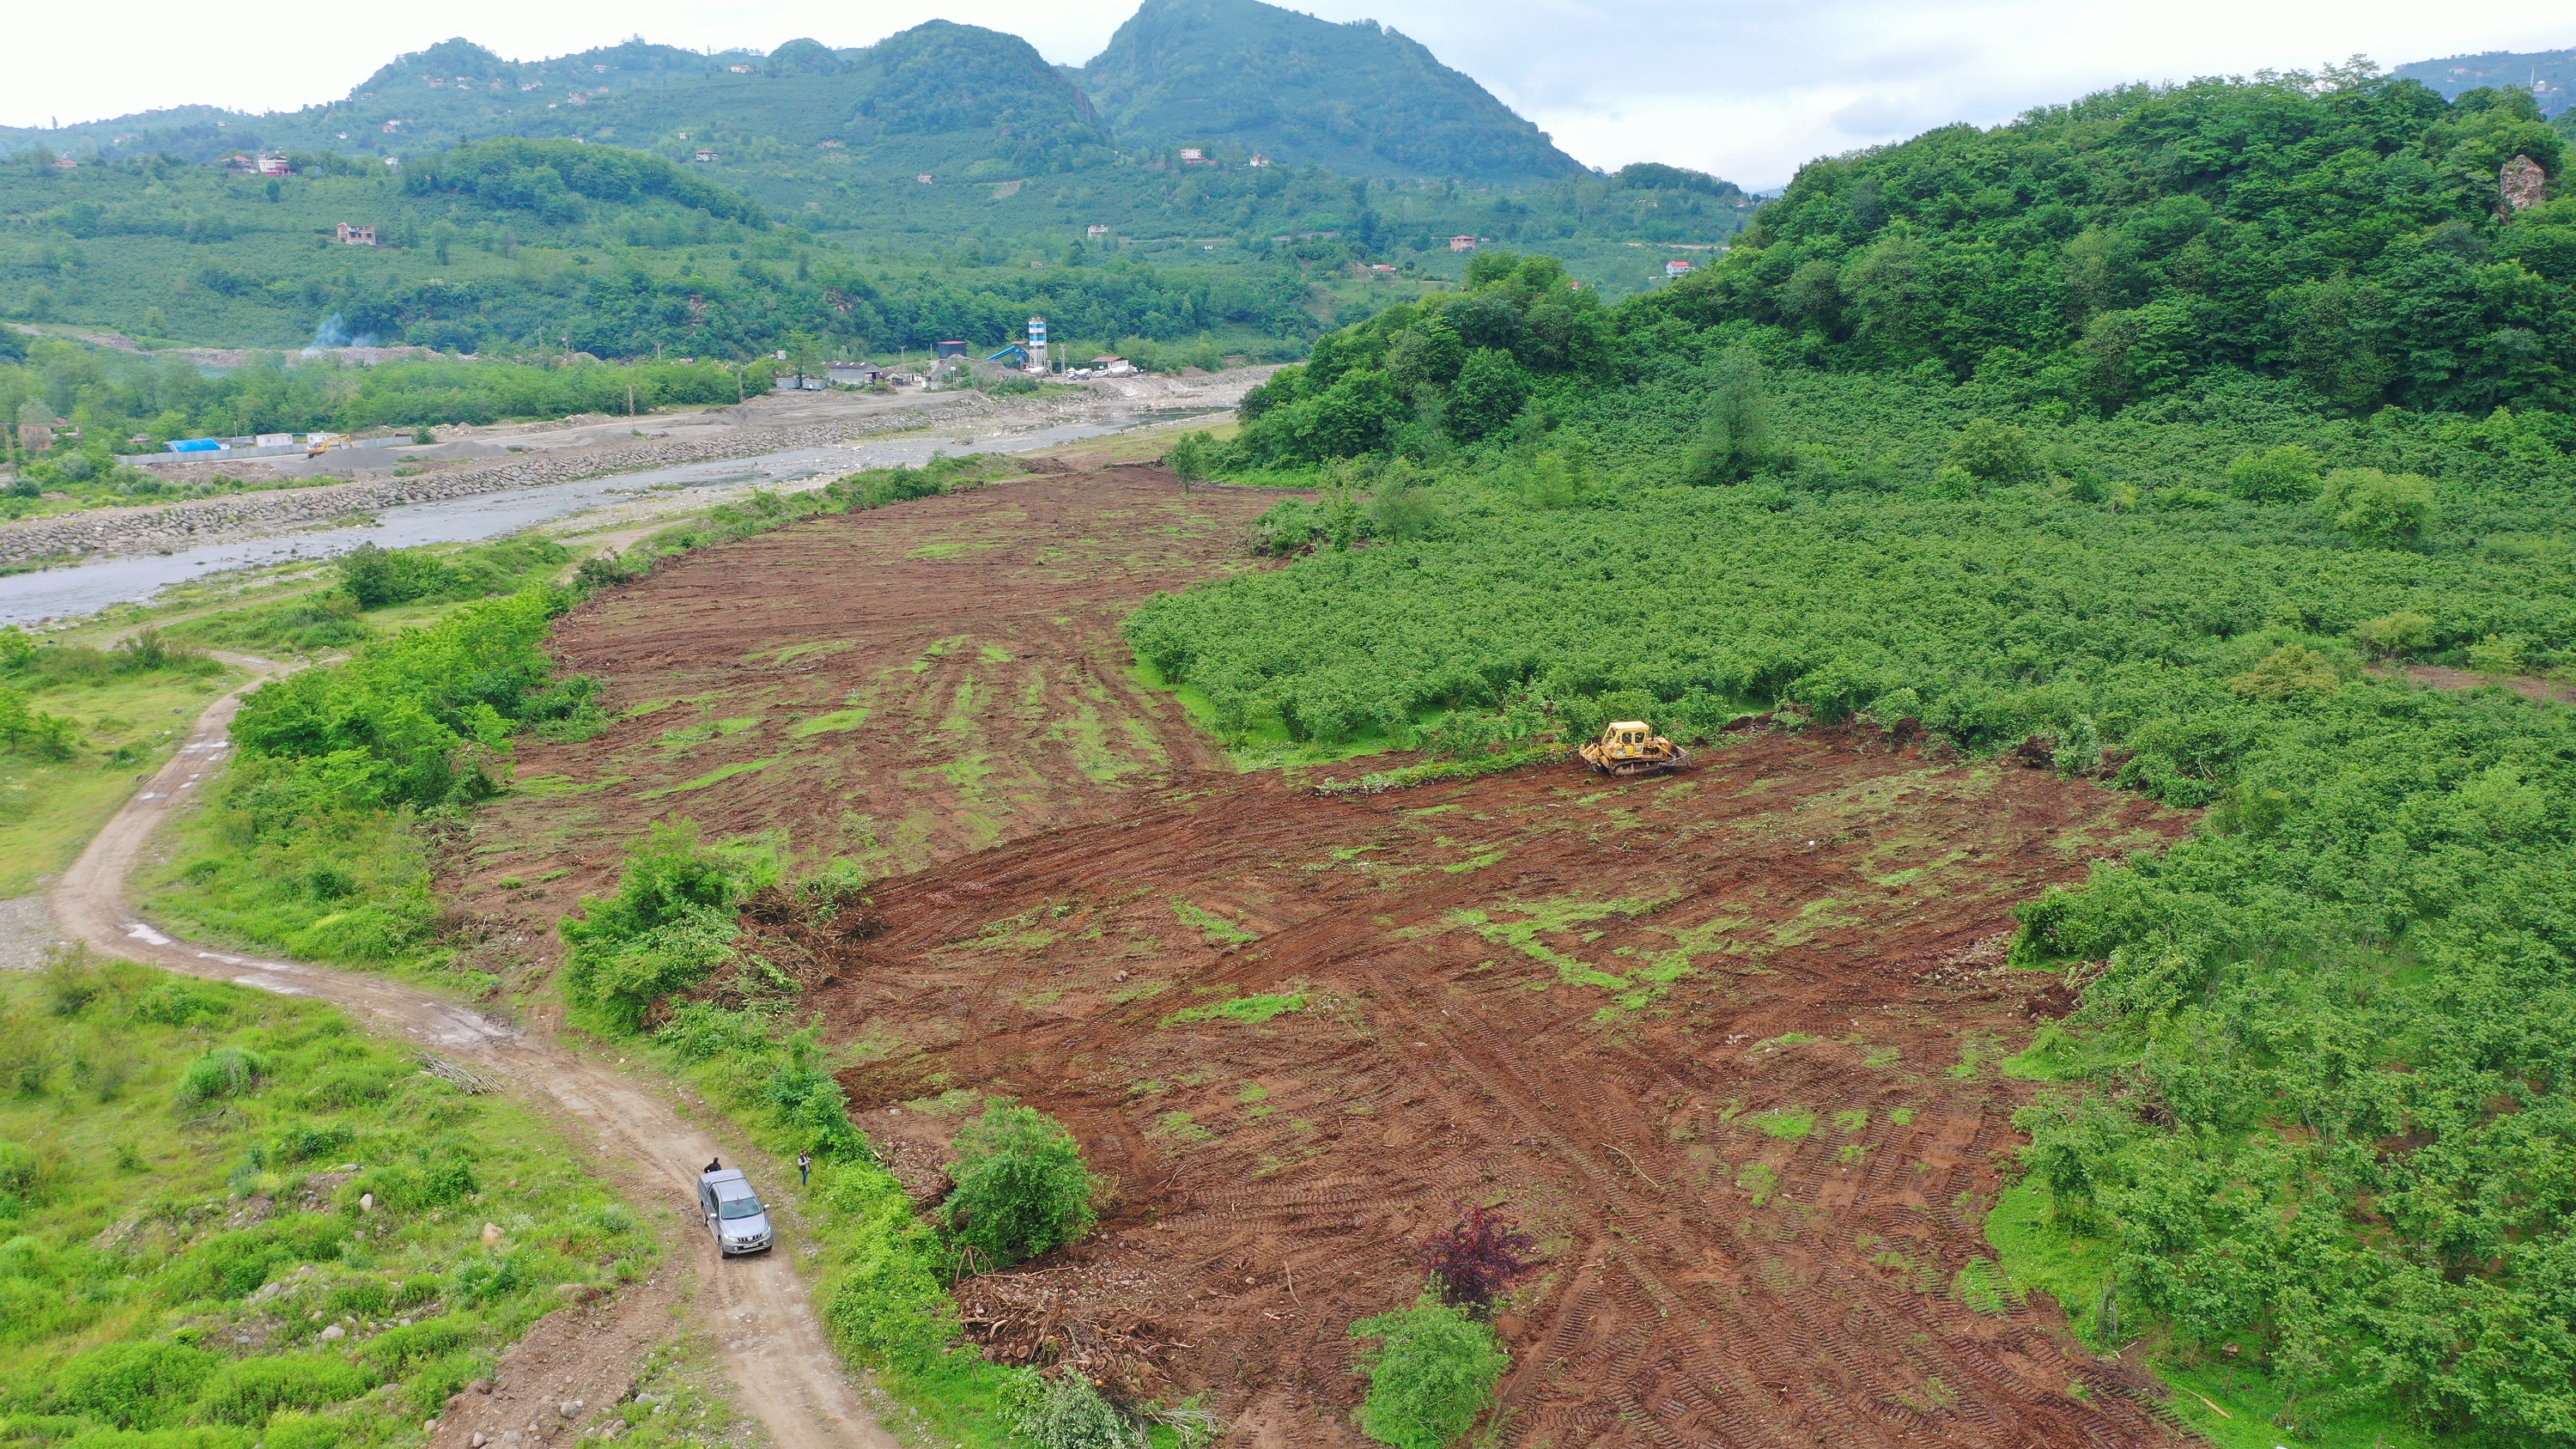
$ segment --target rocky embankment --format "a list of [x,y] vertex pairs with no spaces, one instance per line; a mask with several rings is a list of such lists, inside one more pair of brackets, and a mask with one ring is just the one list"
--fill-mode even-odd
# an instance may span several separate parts
[[381,508],[567,482],[618,473],[827,445],[858,436],[918,428],[992,406],[980,393],[962,393],[928,405],[835,422],[775,428],[744,428],[708,438],[672,440],[530,458],[412,477],[220,496],[164,505],[102,510],[0,525],[0,564],[157,552],[276,533]]

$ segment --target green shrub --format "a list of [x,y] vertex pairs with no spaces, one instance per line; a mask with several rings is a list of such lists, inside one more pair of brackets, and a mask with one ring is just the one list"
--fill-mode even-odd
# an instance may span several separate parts
[[1015,1383],[1004,1403],[1003,1417],[1013,1430],[1042,1449],[1150,1449],[1151,1442],[1142,1427],[1131,1422],[1078,1370],[1067,1366],[1051,1376],[1030,1375]]
[[227,610],[172,626],[170,634],[197,644],[282,652],[304,652],[343,648],[373,637],[375,631],[359,617],[359,603],[344,590],[333,589],[262,608]]
[[1983,482],[2003,486],[2022,486],[2040,481],[2039,463],[2022,429],[1986,416],[1973,419],[1951,442],[1946,461]]
[[77,729],[71,720],[33,709],[27,694],[0,686],[0,753],[15,753],[42,760],[67,760],[76,753],[79,741]]
[[198,1401],[198,1412],[216,1422],[252,1426],[263,1425],[279,1409],[314,1409],[357,1397],[372,1387],[372,1379],[363,1369],[336,1359],[301,1357],[248,1358],[221,1366],[208,1378]]
[[388,1329],[365,1342],[357,1356],[390,1378],[402,1376],[416,1363],[440,1356],[472,1340],[471,1325],[453,1317],[442,1316]]
[[818,1031],[809,1029],[788,1040],[788,1056],[762,1087],[762,1098],[773,1108],[781,1125],[787,1128],[800,1150],[843,1156],[867,1156],[872,1149],[848,1118],[846,1092],[827,1069]]
[[360,1190],[374,1192],[382,1204],[399,1211],[416,1212],[442,1207],[481,1191],[471,1160],[453,1152],[418,1163],[388,1165],[369,1172],[359,1180]]
[[280,1268],[302,1263],[328,1261],[338,1258],[351,1236],[350,1224],[335,1215],[301,1214],[246,1229],[215,1234],[194,1246],[174,1267],[170,1279],[174,1294],[184,1298],[239,1298],[260,1289]]
[[261,1449],[335,1449],[347,1432],[345,1426],[337,1420],[289,1411],[275,1415],[266,1425],[260,1440]]
[[2229,466],[2225,475],[2226,489],[2240,498],[2255,502],[2300,502],[2316,496],[2324,461],[2312,450],[2302,444],[2285,444],[2265,451],[2240,454]]
[[0,1196],[25,1202],[34,1200],[42,1184],[42,1169],[39,1157],[33,1149],[14,1141],[0,1140]]
[[874,1163],[856,1162],[818,1166],[813,1185],[815,1198],[836,1223],[833,1246],[836,1261],[820,1292],[826,1325],[844,1347],[868,1361],[901,1369],[920,1369],[939,1362],[959,1329],[956,1305],[943,1286],[940,1270],[945,1256],[934,1232],[921,1224],[898,1178]]
[[1360,1413],[1361,1426],[1371,1439],[1402,1449],[1445,1449],[1464,1437],[1491,1400],[1510,1362],[1491,1327],[1427,1294],[1412,1307],[1354,1323],[1349,1331],[1354,1339],[1383,1341],[1362,1353],[1359,1369],[1371,1383]]
[[2373,655],[2381,657],[2399,657],[2420,653],[2433,647],[2436,641],[2435,623],[2430,616],[2411,610],[2402,610],[2364,621],[2353,629],[2353,637]]
[[558,928],[570,947],[564,974],[565,992],[572,1003],[621,1035],[641,1030],[648,1014],[670,996],[696,986],[731,954],[738,931],[732,911],[742,885],[721,860],[701,847],[694,823],[655,824],[645,840],[629,848],[627,868],[613,897],[584,899],[581,916],[565,918]]
[[2432,482],[2412,473],[2390,474],[2374,468],[2339,469],[2326,475],[2317,494],[2318,507],[2344,532],[2358,543],[2383,548],[2406,548],[2418,545],[2435,524],[2438,516]]
[[295,1123],[279,1138],[274,1155],[276,1160],[287,1163],[296,1163],[336,1154],[354,1140],[355,1134],[344,1122]]
[[95,1416],[128,1430],[149,1429],[177,1421],[219,1361],[214,1355],[186,1345],[154,1342],[126,1342],[96,1348],[71,1358],[55,1374],[52,1401],[58,1410]]
[[980,1255],[986,1267],[1006,1266],[1039,1255],[1080,1238],[1095,1222],[1091,1199],[1095,1187],[1078,1143],[1058,1122],[1033,1108],[997,1102],[958,1134],[953,1146],[960,1160],[952,1175],[956,1183],[942,1213],[957,1240]]
[[369,542],[341,557],[337,565],[343,588],[361,610],[370,610],[419,599],[445,590],[452,578],[442,563],[422,549],[385,550]]
[[261,1057],[239,1048],[226,1046],[211,1050],[191,1063],[182,1074],[177,1093],[178,1101],[185,1106],[234,1096],[246,1092],[267,1074],[267,1066]]
[[229,1014],[229,1004],[219,995],[193,987],[177,978],[155,984],[134,998],[128,1010],[134,1021],[167,1026],[186,1026],[202,1022],[219,1022]]
[[653,1041],[674,1051],[683,1062],[695,1064],[730,1054],[757,1054],[772,1047],[766,1018],[754,1011],[730,1010],[705,1003],[688,1003],[676,1008],[670,1021],[655,1031]]

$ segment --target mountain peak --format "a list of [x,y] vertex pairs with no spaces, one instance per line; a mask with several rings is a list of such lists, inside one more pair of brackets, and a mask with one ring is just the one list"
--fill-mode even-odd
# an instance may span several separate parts
[[1268,153],[1285,165],[1319,164],[1347,174],[1451,177],[1520,182],[1583,174],[1586,169],[1472,79],[1442,63],[1419,43],[1370,19],[1337,24],[1254,0],[1147,0],[1080,74],[1083,85],[1124,143],[1227,147]]
[[516,69],[512,64],[485,47],[460,37],[441,41],[422,50],[397,56],[359,88],[370,89],[418,76],[485,78]]

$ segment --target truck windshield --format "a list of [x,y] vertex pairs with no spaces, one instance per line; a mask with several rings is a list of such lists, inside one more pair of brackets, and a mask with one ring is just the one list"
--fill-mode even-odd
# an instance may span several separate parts
[[763,1208],[756,1196],[722,1200],[718,1205],[718,1216],[725,1221],[761,1215]]

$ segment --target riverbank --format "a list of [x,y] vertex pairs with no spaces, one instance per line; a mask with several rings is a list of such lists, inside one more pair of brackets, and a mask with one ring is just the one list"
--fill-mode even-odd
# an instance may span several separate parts
[[1272,369],[1252,368],[1194,377],[1136,379],[1122,384],[1008,400],[970,391],[941,392],[893,403],[878,394],[779,394],[687,419],[649,419],[659,434],[683,428],[693,435],[602,445],[597,427],[566,436],[571,446],[548,446],[554,440],[522,433],[535,457],[445,467],[419,473],[112,509],[0,525],[0,568],[75,563],[92,558],[166,553],[281,534],[384,509],[702,462],[744,459],[965,421],[1016,428],[1112,418],[1172,407],[1229,407]]

